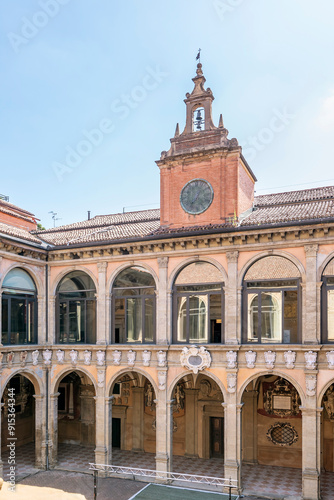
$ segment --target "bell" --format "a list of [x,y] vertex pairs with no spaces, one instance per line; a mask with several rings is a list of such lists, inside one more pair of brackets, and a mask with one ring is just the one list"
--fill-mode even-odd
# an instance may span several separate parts
[[198,109],[196,119],[197,121],[201,121],[202,119],[201,115],[201,111],[199,110]]

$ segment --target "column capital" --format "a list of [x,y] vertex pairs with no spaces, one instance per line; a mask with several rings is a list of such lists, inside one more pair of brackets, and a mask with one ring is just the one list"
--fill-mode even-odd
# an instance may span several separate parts
[[305,251],[306,257],[315,257],[317,256],[318,248],[319,248],[318,244],[307,244],[303,246]]
[[108,264],[107,262],[103,261],[104,262],[99,262],[98,261],[97,266],[99,273],[105,272],[107,268]]
[[169,258],[167,257],[158,257],[157,260],[159,268],[161,269],[165,268],[165,270],[168,266],[168,264]]
[[226,253],[226,257],[229,264],[232,263],[237,263],[238,261],[238,259],[239,251],[235,250],[236,251],[227,251]]

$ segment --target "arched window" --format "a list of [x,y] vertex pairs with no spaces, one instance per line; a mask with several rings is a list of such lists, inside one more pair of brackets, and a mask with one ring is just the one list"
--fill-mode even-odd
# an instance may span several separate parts
[[187,266],[181,270],[175,281],[173,293],[174,297],[174,334],[173,341],[179,343],[221,343],[223,340],[223,295],[222,291],[223,283],[221,274],[216,267],[209,263],[198,261]]
[[328,343],[334,342],[334,259],[332,259],[327,265],[323,273],[322,278],[323,283],[322,290],[322,336],[323,342]]
[[248,270],[244,279],[244,303],[243,338],[245,343],[284,343],[291,344],[300,342],[299,308],[300,298],[300,273],[296,266],[286,258],[275,256],[269,256],[256,261]]
[[90,276],[81,271],[73,271],[66,275],[61,281],[58,286],[57,293],[57,306],[58,310],[57,321],[57,342],[69,344],[74,343],[86,343],[91,344],[96,343],[96,299],[95,297],[96,291],[94,283]]
[[35,283],[27,272],[19,268],[14,268],[4,277],[2,288],[2,343],[5,345],[12,345],[33,344],[37,342],[37,296]]
[[155,343],[155,282],[152,276],[142,268],[134,266],[121,271],[115,280],[113,287],[113,329],[112,342],[117,343]]

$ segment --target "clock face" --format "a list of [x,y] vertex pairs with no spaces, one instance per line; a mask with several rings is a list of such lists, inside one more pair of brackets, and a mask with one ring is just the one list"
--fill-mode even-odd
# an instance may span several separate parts
[[202,179],[193,179],[186,184],[183,188],[181,192],[180,198],[180,202],[182,207],[187,213],[192,214],[199,214],[207,210],[211,204],[213,200],[213,189],[209,182]]

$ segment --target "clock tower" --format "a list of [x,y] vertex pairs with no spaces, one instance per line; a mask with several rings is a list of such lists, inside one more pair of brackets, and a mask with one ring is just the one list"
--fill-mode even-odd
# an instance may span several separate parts
[[232,221],[235,223],[243,214],[252,208],[254,196],[254,186],[256,179],[253,173],[242,154],[242,149],[235,138],[228,139],[228,131],[224,126],[221,114],[218,127],[213,124],[212,115],[212,103],[214,97],[210,88],[204,89],[205,80],[202,70],[202,64],[198,62],[196,75],[193,79],[194,88],[191,94],[186,93],[186,123],[183,131],[180,135],[178,123],[169,150],[161,152],[161,158],[156,162],[160,169],[160,183],[161,226],[173,228],[214,225],[223,225]]

